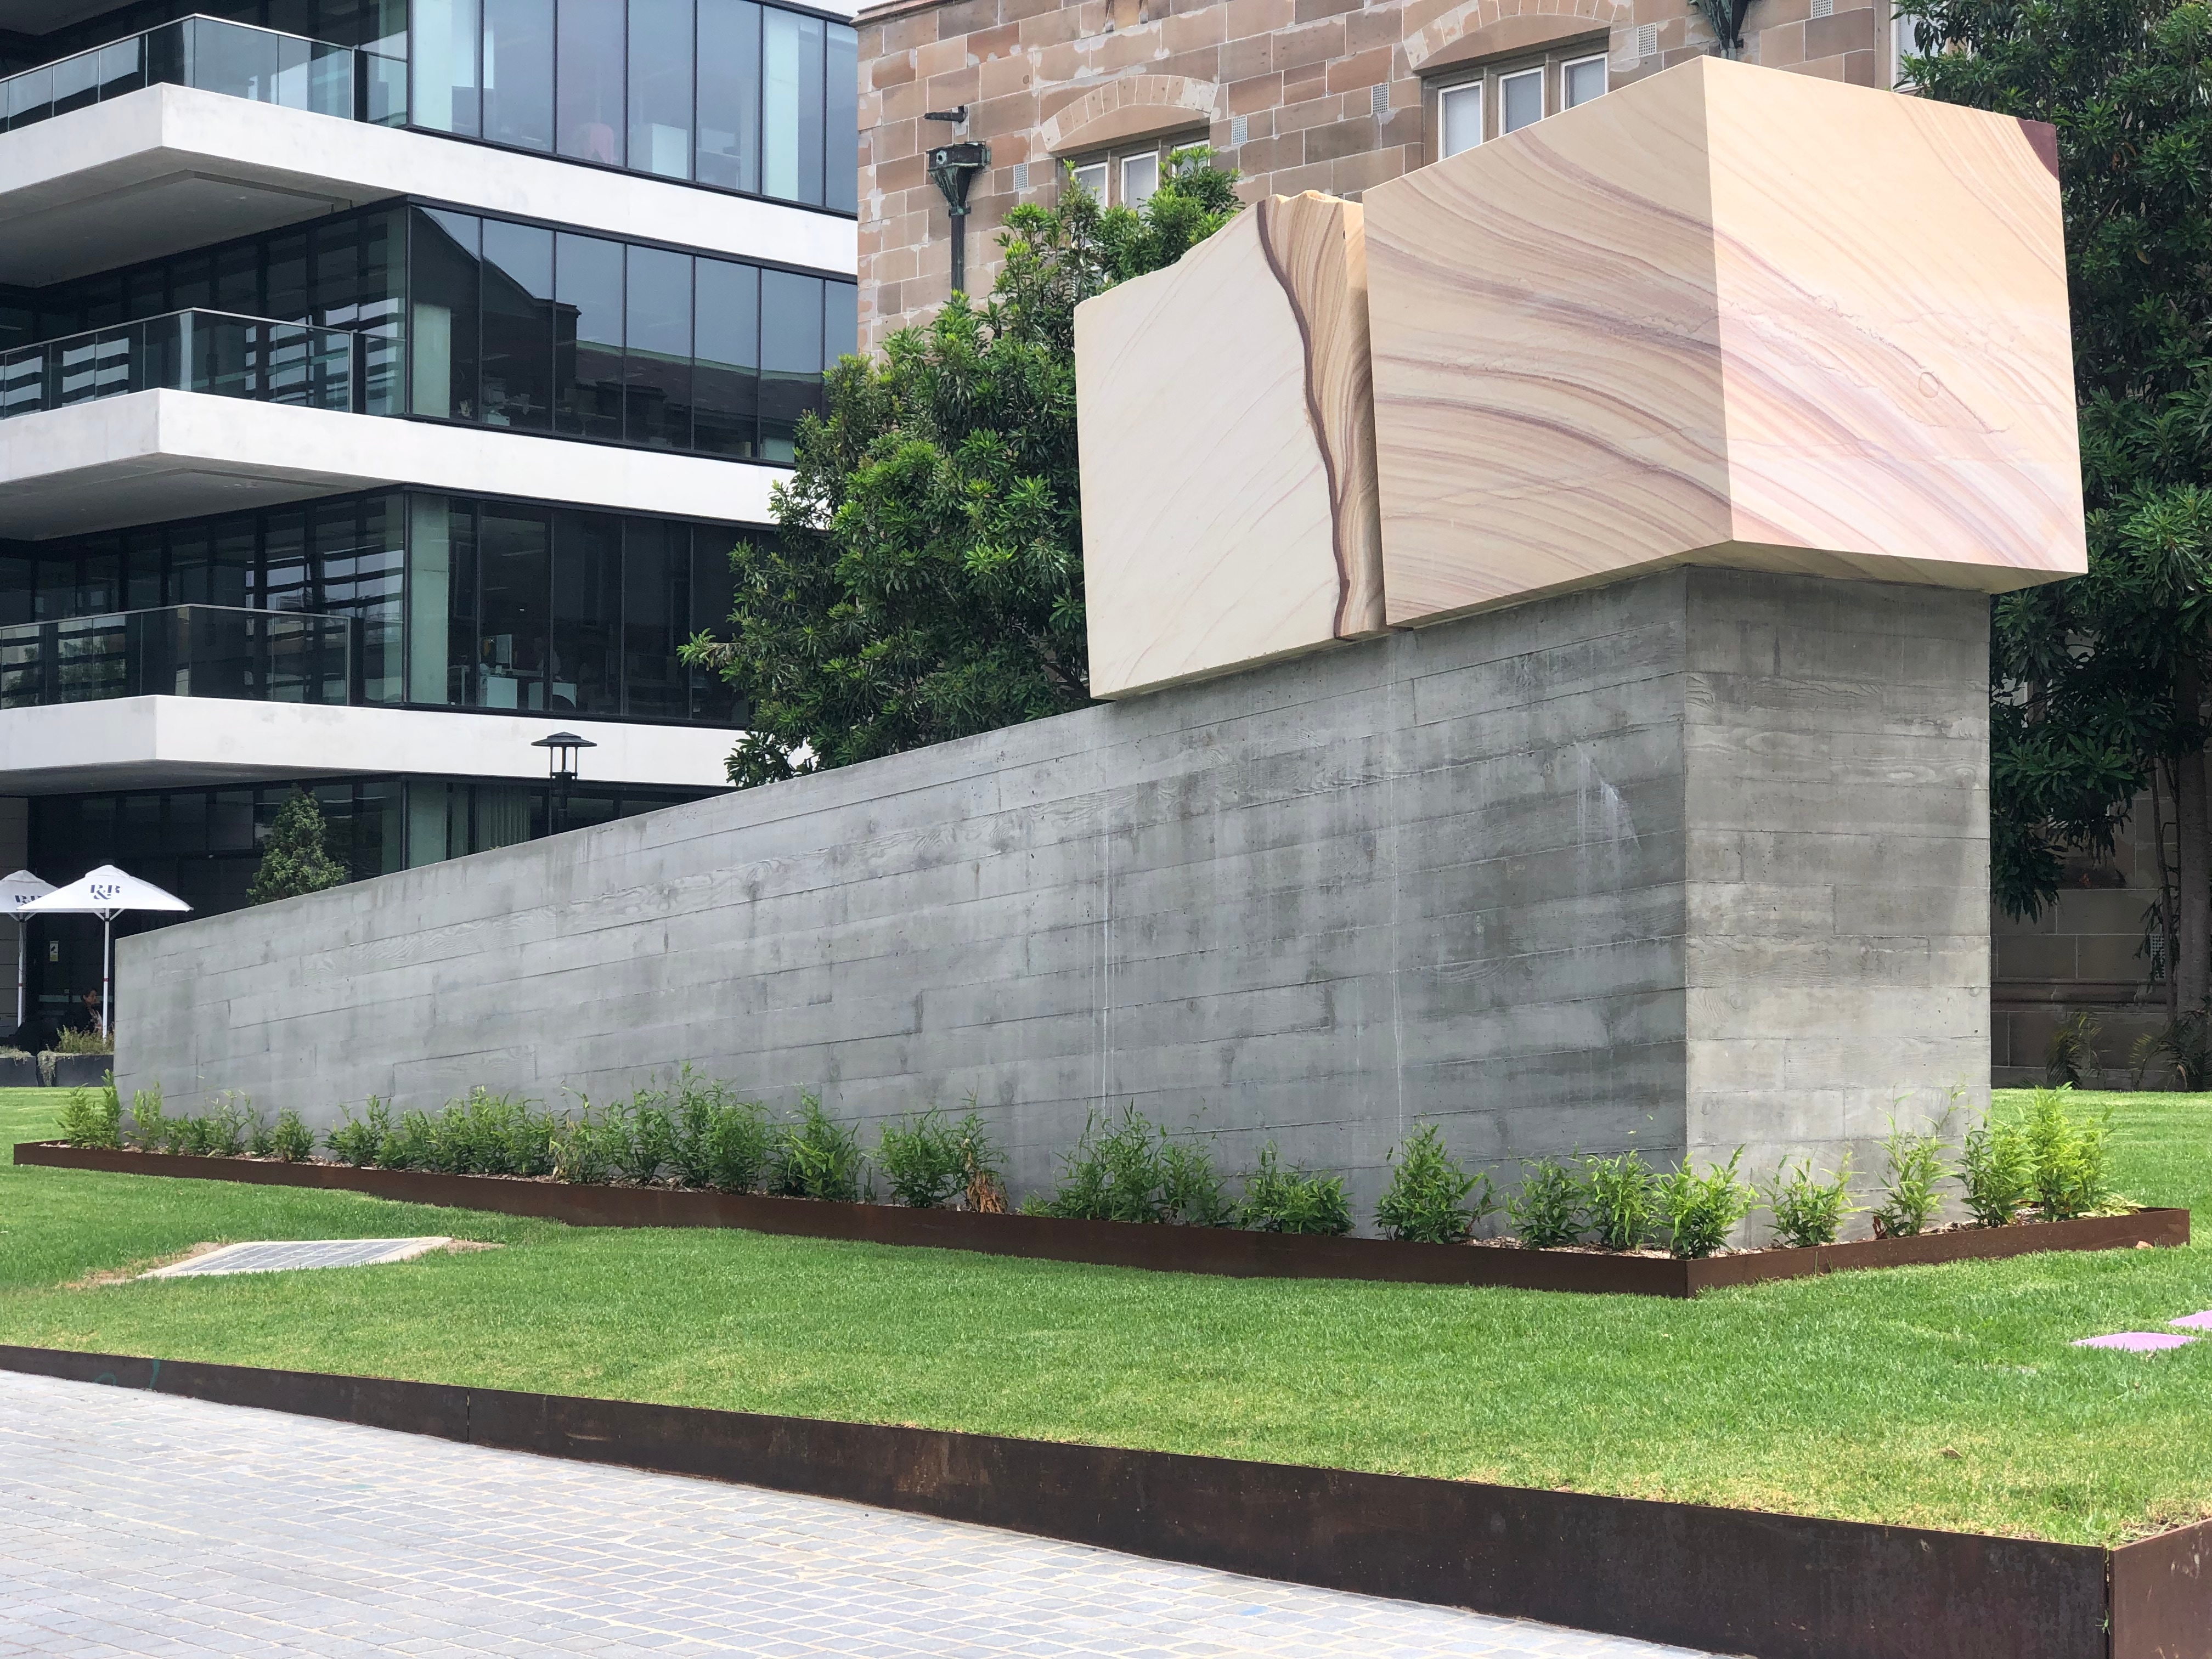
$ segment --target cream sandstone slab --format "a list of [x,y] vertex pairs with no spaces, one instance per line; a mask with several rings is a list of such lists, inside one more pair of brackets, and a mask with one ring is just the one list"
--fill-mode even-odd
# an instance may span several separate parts
[[1382,604],[1360,208],[1311,192],[1261,201],[1170,268],[1120,285],[1078,307],[1076,342],[1085,582],[1092,692],[1104,698],[1156,689],[1381,631]]
[[2047,128],[1927,100],[1703,58],[1368,191],[1364,206],[1388,622],[1407,626],[1679,562],[2002,591],[2080,573],[2086,566],[2061,221]]

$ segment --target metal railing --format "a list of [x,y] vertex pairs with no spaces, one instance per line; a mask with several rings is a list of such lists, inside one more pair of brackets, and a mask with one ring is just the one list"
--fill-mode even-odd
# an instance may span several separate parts
[[336,704],[358,702],[354,675],[356,618],[328,614],[184,605],[0,626],[0,710],[149,695]]
[[0,129],[22,127],[156,84],[179,85],[350,119],[399,126],[406,119],[406,64],[404,60],[249,25],[197,15],[0,80]]
[[340,411],[357,410],[363,381],[363,337],[350,331],[191,309],[66,337],[0,353],[0,419],[144,390],[171,389]]

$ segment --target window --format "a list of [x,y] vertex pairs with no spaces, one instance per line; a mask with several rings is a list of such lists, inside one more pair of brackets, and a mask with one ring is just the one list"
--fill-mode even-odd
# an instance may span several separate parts
[[1103,204],[1107,201],[1109,165],[1104,161],[1074,166],[1071,170],[1073,186],[1086,192]]
[[1139,207],[1157,191],[1159,178],[1160,158],[1157,151],[1122,158],[1121,164],[1121,204],[1133,209]]
[[1443,90],[1439,98],[1440,156],[1449,156],[1475,147],[1482,139],[1483,85],[1478,81]]
[[1923,55],[1918,42],[1919,19],[1899,15],[1893,16],[1892,26],[1893,70],[1892,85],[1898,89],[1910,90],[1913,84],[1907,75],[1906,60],[1909,57]]
[[1607,58],[1601,53],[1566,63],[1562,68],[1562,107],[1571,108],[1600,98],[1607,89]]
[[1538,68],[1500,77],[1499,130],[1501,135],[1512,132],[1539,121],[1544,114],[1543,69]]

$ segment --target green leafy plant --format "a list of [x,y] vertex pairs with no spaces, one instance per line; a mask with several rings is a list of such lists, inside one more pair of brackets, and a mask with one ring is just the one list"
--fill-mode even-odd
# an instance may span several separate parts
[[1677,1258],[1695,1260],[1708,1257],[1724,1246],[1729,1235],[1755,1206],[1757,1193],[1738,1176],[1743,1149],[1739,1146],[1725,1164],[1712,1165],[1702,1175],[1695,1173],[1688,1158],[1657,1180],[1657,1206],[1665,1224],[1670,1253]]
[[1889,1119],[1889,1132],[1881,1142],[1885,1161],[1880,1200],[1873,1212],[1878,1237],[1912,1237],[1923,1232],[1942,1203],[1937,1189],[1946,1173],[1946,1146],[1939,1122],[1921,1132],[1905,1129],[1893,1115]]
[[71,1028],[61,1030],[57,1034],[52,1052],[64,1054],[112,1054],[114,1051],[113,1031],[102,1032],[94,1030]]
[[1644,1244],[1660,1212],[1659,1177],[1633,1149],[1609,1159],[1584,1156],[1580,1182],[1580,1207],[1586,1225],[1597,1243],[1611,1250],[1631,1250]]
[[613,1170],[611,1141],[619,1137],[610,1136],[596,1116],[589,1097],[579,1093],[579,1110],[574,1117],[562,1117],[557,1123],[551,1142],[554,1178],[574,1184],[601,1184],[607,1181]]
[[438,1154],[436,1129],[428,1115],[419,1109],[402,1110],[396,1124],[385,1137],[379,1148],[378,1168],[401,1170],[432,1170]]
[[975,1107],[975,1096],[969,1096],[969,1109],[953,1132],[961,1156],[964,1204],[969,1211],[986,1213],[1004,1212],[1007,1206],[1003,1176],[1004,1157]]
[[874,1165],[884,1173],[896,1202],[912,1208],[949,1208],[963,1194],[967,1181],[966,1162],[957,1131],[933,1106],[916,1116],[908,1116],[884,1126],[874,1158]]
[[1210,1140],[1194,1134],[1180,1139],[1164,1134],[1159,1156],[1161,1209],[1163,1219],[1182,1224],[1216,1227],[1235,1225],[1238,1206],[1229,1195],[1226,1179],[1214,1161]]
[[1794,1166],[1786,1161],[1778,1170],[1765,1196],[1773,1217],[1778,1242],[1788,1246],[1806,1248],[1834,1243],[1845,1217],[1856,1210],[1849,1202],[1850,1158],[1848,1153],[1837,1171],[1825,1182],[1815,1177],[1810,1158],[1800,1159]]
[[1163,1135],[1130,1105],[1117,1122],[1110,1120],[1103,1127],[1095,1114],[1090,1116],[1073,1151],[1062,1154],[1062,1176],[1055,1192],[1040,1206],[1041,1212],[1065,1218],[1150,1223],[1164,1219],[1163,1177],[1158,1149]]
[[83,1148],[118,1148],[121,1144],[121,1106],[112,1073],[100,1090],[73,1089],[58,1117],[60,1137],[70,1146]]
[[2002,1226],[2012,1224],[2033,1192],[2036,1170],[2035,1152],[2021,1126],[1987,1115],[1964,1136],[1958,1172],[1968,1211],[1977,1223],[1984,1226]]
[[2096,1081],[2102,1071],[2094,1044],[2102,1025],[2088,1012],[2081,1011],[2063,1020],[2051,1036],[2045,1052],[2045,1080],[2047,1086],[2074,1085]]
[[1522,1244],[1529,1248],[1559,1248],[1577,1243],[1583,1231],[1583,1188],[1573,1172],[1557,1159],[1538,1158],[1522,1164],[1521,1188],[1505,1203],[1506,1216]]
[[326,1135],[326,1144],[332,1155],[341,1163],[362,1168],[381,1167],[383,1146],[392,1132],[388,1106],[380,1097],[372,1095],[366,1101],[363,1117],[355,1118],[350,1107],[341,1107],[341,1121]]
[[1421,1125],[1391,1156],[1395,1166],[1391,1182],[1376,1207],[1376,1224],[1390,1238],[1435,1243],[1458,1243],[1468,1240],[1476,1225],[1498,1208],[1493,1188],[1488,1174],[1470,1175],[1445,1151],[1437,1125]]
[[1237,1217],[1242,1225],[1256,1231],[1306,1235],[1340,1235],[1351,1231],[1352,1218],[1341,1177],[1281,1166],[1276,1146],[1271,1141],[1261,1152],[1256,1167],[1246,1176]]
[[611,1103],[602,1111],[597,1129],[600,1144],[611,1170],[617,1177],[639,1185],[652,1184],[675,1152],[676,1126],[667,1109],[668,1096],[662,1091],[640,1088],[626,1102]]
[[668,1163],[679,1186],[738,1192],[755,1190],[764,1178],[773,1139],[764,1109],[757,1103],[741,1101],[727,1082],[698,1077],[687,1064],[679,1077],[669,1116]]
[[848,1201],[858,1200],[865,1156],[854,1133],[830,1118],[817,1095],[802,1093],[799,1115],[780,1127],[775,1137],[768,1178],[769,1190],[777,1195]]
[[304,789],[295,788],[279,809],[264,845],[262,856],[246,896],[249,905],[258,905],[322,890],[343,884],[349,878],[343,867],[329,855],[326,847],[326,825],[317,798]]
[[173,1126],[177,1121],[165,1115],[162,1091],[158,1083],[149,1088],[135,1091],[130,1114],[130,1126],[124,1135],[127,1142],[150,1152],[173,1151],[174,1140]]
[[281,1109],[267,1134],[265,1155],[289,1163],[304,1162],[312,1158],[315,1144],[313,1133],[304,1122],[296,1109],[288,1107]]
[[2038,1208],[2046,1220],[2075,1219],[2114,1203],[2108,1175],[2111,1115],[2109,1107],[2095,1116],[2075,1116],[2068,1110],[2067,1091],[2044,1088],[2034,1092],[2021,1131],[2031,1167],[2030,1192]]

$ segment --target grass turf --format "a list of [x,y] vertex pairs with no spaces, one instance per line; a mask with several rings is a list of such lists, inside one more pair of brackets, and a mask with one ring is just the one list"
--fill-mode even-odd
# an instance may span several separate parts
[[[2212,1305],[2212,1249],[2118,1252],[1841,1275],[1724,1291],[1689,1303],[1502,1290],[1212,1279],[722,1231],[585,1229],[331,1193],[0,1166],[0,1341],[933,1426],[1642,1496],[2091,1543],[2112,1543],[2212,1514],[2212,1340],[2148,1358],[2069,1347],[2073,1337],[2162,1324]],[[447,1233],[507,1246],[383,1267],[73,1287],[93,1274],[134,1267],[207,1240]],[[2118,1184],[2141,1202],[2197,1206],[2212,1192],[2212,1096],[2098,1096],[2116,1106]],[[0,1091],[0,1142],[47,1134],[60,1091]]]

